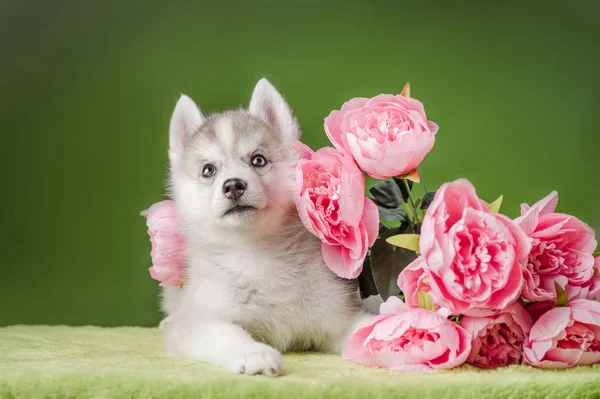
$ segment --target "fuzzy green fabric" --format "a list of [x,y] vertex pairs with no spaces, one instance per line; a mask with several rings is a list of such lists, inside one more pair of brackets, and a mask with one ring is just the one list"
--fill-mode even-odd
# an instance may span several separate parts
[[479,399],[508,397],[519,398],[600,398],[600,365],[559,371],[544,371],[524,366],[485,371],[466,366],[456,370],[420,373],[408,373],[363,367],[343,361],[340,356],[309,353],[284,355],[285,376],[279,377],[237,375],[216,367],[189,360],[173,357],[163,350],[161,339],[156,329],[135,327],[112,328],[53,326],[13,326],[0,328],[0,398],[25,397],[92,398],[115,397],[270,398],[348,398],[475,398]]

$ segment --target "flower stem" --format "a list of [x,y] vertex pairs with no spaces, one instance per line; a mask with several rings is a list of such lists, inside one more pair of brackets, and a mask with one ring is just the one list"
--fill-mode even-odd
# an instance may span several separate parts
[[412,196],[411,191],[410,185],[406,179],[402,179],[404,185],[408,193],[411,204],[414,209],[415,203],[415,202]]
[[423,186],[424,192],[426,193],[428,192],[427,187],[424,181],[422,173],[420,167],[417,167],[416,169],[421,181],[421,183]]
[[408,217],[411,222],[411,224],[414,224],[414,219],[413,212],[409,204],[405,202],[404,207]]
[[407,179],[402,179],[404,185],[408,193],[409,198],[412,208],[414,212],[412,216],[412,224],[414,227],[415,223],[415,217],[417,217],[417,209],[415,209],[415,202],[411,192],[411,189]]

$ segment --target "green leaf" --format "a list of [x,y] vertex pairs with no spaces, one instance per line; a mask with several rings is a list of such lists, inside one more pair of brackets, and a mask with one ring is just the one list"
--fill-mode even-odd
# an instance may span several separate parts
[[[409,193],[406,187],[405,180],[397,177],[394,177],[393,180],[397,186],[400,190],[405,203],[409,201]],[[413,182],[409,180],[406,180],[408,186],[412,191],[413,183]]]
[[416,252],[418,252],[419,246],[419,241],[420,235],[416,234],[400,234],[387,238],[386,240],[389,244]]
[[496,200],[491,203],[486,203],[488,207],[492,213],[499,213],[499,211],[501,207],[503,199],[503,195],[500,195]]
[[424,309],[426,310],[435,311],[435,309],[430,296],[428,293],[422,290],[418,290],[418,308]]
[[[398,226],[400,224],[397,222],[391,222],[380,218],[380,227],[382,227],[387,230]],[[376,237],[379,238],[379,237],[380,236]]]
[[556,288],[557,298],[555,306],[560,307],[566,306],[568,303],[568,298],[566,293],[562,286],[557,282],[555,281],[554,283]]
[[423,197],[421,204],[421,209],[425,209],[424,210],[428,208],[432,201],[435,196],[436,192],[427,192]]
[[415,169],[401,176],[398,176],[398,178],[405,179],[416,183],[420,183],[420,177],[417,169]]
[[383,207],[379,207],[379,215],[380,219],[383,219],[392,222],[407,222],[409,221],[407,213],[403,210],[398,208],[394,209],[390,209]]
[[400,290],[397,284],[397,280],[400,273],[403,269],[417,258],[415,252],[391,245],[386,242],[386,238],[395,235],[405,233],[413,233],[414,231],[411,225],[404,225],[398,228],[391,229],[381,234],[381,238],[377,239],[370,251],[370,270],[378,292],[384,301],[391,297],[399,294]]
[[374,279],[372,272],[371,265],[371,255],[369,254],[365,259],[363,265],[363,269],[358,277],[359,289],[361,296],[363,299],[373,295],[378,295],[378,291]]
[[423,212],[420,208],[421,200],[421,198],[417,198],[414,205],[413,212],[413,217],[417,220],[422,220],[423,216]]
[[409,204],[407,203],[406,203],[403,205],[403,209],[407,215],[409,221],[412,221],[414,215],[412,210]]
[[391,179],[387,179],[374,185],[369,191],[373,197],[374,202],[381,208],[393,209],[397,208],[402,204],[406,202],[405,198],[408,198],[404,194],[401,189],[395,181]]
[[411,81],[407,82],[401,92],[401,95],[405,97],[410,98],[411,97],[410,82]]
[[418,198],[415,202],[414,210],[415,214],[418,208],[419,209],[421,208],[419,207],[421,203],[422,199],[420,198]]

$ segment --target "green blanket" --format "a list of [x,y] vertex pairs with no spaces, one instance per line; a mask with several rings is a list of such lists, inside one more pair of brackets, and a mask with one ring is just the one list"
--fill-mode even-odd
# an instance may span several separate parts
[[0,328],[0,398],[24,397],[91,398],[115,397],[270,398],[420,398],[539,398],[600,398],[600,366],[584,367],[561,371],[544,371],[524,366],[485,371],[466,366],[454,371],[419,373],[396,372],[359,366],[343,361],[340,356],[309,353],[287,354],[284,358],[285,376],[277,377],[235,375],[225,370],[189,360],[173,357],[163,350],[161,339],[156,329],[123,327],[116,328],[51,326],[13,326]]

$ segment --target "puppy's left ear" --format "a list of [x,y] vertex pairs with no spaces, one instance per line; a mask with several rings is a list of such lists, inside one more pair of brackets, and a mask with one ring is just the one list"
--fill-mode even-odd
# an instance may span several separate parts
[[182,94],[175,107],[170,123],[170,133],[169,156],[170,162],[173,164],[179,161],[195,130],[204,123],[205,119],[201,111],[191,98]]
[[264,120],[281,133],[287,141],[291,142],[300,139],[301,133],[300,127],[289,106],[283,97],[267,79],[263,78],[257,84],[253,92],[249,107],[249,113]]

